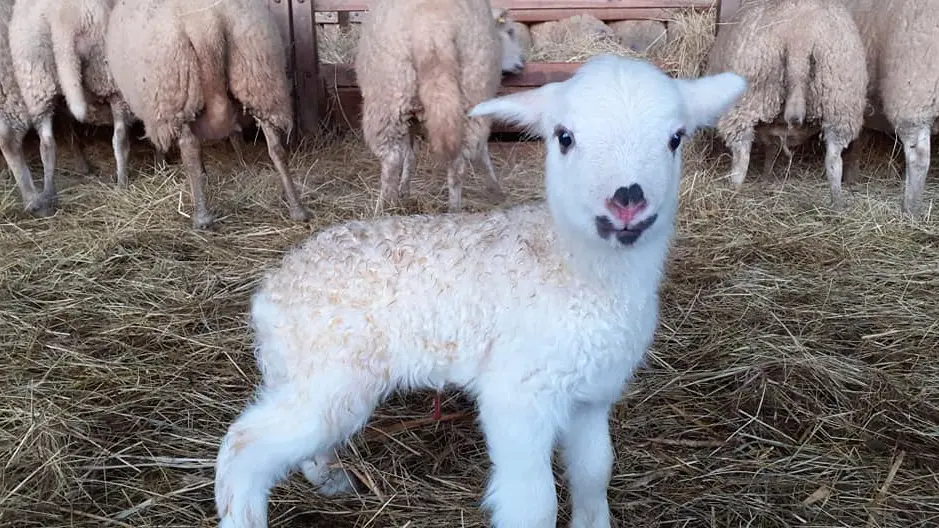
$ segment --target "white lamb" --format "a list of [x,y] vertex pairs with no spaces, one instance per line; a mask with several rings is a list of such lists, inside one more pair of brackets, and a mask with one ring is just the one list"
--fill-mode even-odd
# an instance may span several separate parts
[[682,141],[701,126],[710,126],[744,93],[747,81],[732,72],[696,79],[673,79],[646,61],[597,54],[566,81],[483,101],[468,112],[525,127],[545,140],[546,200],[488,212],[385,217],[336,225],[317,234],[288,254],[280,268],[266,276],[250,307],[262,380],[257,400],[233,423],[222,441],[216,464],[215,493],[221,528],[266,527],[268,490],[297,466],[325,495],[348,491],[351,483],[339,469],[329,469],[333,449],[363,427],[376,407],[394,391],[457,386],[475,397],[493,468],[484,503],[496,527],[540,528],[556,526],[557,500],[551,462],[556,441],[563,452],[573,505],[572,527],[609,527],[610,517],[606,494],[614,457],[608,426],[609,412],[652,343],[658,320],[659,293],[678,206]]

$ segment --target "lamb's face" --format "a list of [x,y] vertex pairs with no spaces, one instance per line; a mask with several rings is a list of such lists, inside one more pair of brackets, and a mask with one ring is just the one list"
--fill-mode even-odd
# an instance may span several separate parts
[[546,197],[559,227],[577,236],[613,247],[629,247],[659,232],[670,231],[678,201],[682,144],[700,126],[711,126],[743,93],[747,85],[742,77],[729,73],[692,80],[677,80],[669,77],[648,62],[610,55],[593,57],[569,80],[487,101],[477,106],[470,115],[488,115],[528,126],[546,141]]
[[501,69],[503,73],[514,74],[521,73],[524,67],[524,56],[517,32],[507,10],[502,8],[492,8],[493,17],[499,34],[501,53]]

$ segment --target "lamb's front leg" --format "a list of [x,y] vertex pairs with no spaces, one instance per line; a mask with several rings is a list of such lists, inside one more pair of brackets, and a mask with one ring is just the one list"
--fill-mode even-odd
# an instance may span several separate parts
[[480,397],[479,410],[481,425],[487,444],[492,469],[483,504],[491,512],[493,528],[555,528],[557,521],[557,496],[551,462],[557,429],[556,415],[546,402],[535,402],[530,398],[488,398],[484,395]]
[[610,404],[580,404],[573,410],[569,425],[561,434],[560,441],[561,453],[569,485],[572,507],[571,528],[609,528],[611,524],[607,495],[607,491],[611,476],[614,453],[609,428]]

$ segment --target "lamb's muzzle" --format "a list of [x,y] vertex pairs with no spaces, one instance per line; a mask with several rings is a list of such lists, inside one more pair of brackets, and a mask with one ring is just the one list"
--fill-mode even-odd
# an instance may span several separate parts
[[622,228],[616,228],[608,216],[597,216],[595,219],[598,235],[604,239],[608,239],[611,235],[615,235],[618,241],[622,244],[627,246],[634,244],[645,231],[654,224],[659,215],[654,214],[631,226],[627,225]]

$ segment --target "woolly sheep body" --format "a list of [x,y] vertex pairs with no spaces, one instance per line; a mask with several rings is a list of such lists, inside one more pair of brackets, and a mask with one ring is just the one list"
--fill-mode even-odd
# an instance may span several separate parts
[[50,214],[52,211],[41,211],[44,201],[35,188],[30,171],[25,161],[23,150],[23,141],[30,127],[29,116],[13,72],[13,61],[9,46],[8,35],[8,25],[12,15],[14,0],[0,0],[0,74],[0,148],[8,166],[14,177],[20,192],[25,210],[37,214]]
[[587,14],[581,14],[557,20],[534,24],[530,28],[533,47],[537,48],[552,45],[562,45],[570,41],[577,41],[581,39],[615,39],[616,35],[611,27],[595,16]]
[[487,190],[494,199],[501,200],[504,194],[490,158],[487,142],[491,124],[487,118],[466,118],[465,112],[475,104],[496,94],[504,70],[520,71],[523,65],[522,51],[507,31],[512,26],[504,10],[493,10],[488,0],[454,0],[446,3],[433,0],[374,1],[362,26],[354,62],[357,82],[363,98],[362,129],[365,142],[381,163],[380,203],[394,207],[409,195],[409,184],[415,165],[413,118],[423,123],[434,157],[447,167],[449,210],[454,213],[462,208],[462,178],[467,161],[483,160]]
[[751,0],[743,4],[730,22],[722,27],[710,51],[708,72],[733,71],[744,75],[750,84],[747,94],[718,124],[718,133],[731,150],[733,162],[729,178],[735,186],[743,185],[749,165],[751,147],[755,137],[777,136],[782,144],[774,154],[767,152],[766,172],[772,169],[772,161],[781,149],[785,150],[821,131],[826,145],[825,170],[830,183],[832,204],[842,205],[843,151],[858,137],[863,125],[867,79],[863,44],[850,14],[838,3],[825,0]]
[[310,213],[301,204],[292,178],[288,171],[286,153],[279,134],[289,134],[292,128],[293,113],[286,75],[287,66],[283,40],[269,11],[263,3],[251,0],[117,0],[108,29],[106,50],[113,76],[130,109],[144,124],[148,137],[161,153],[177,143],[190,184],[194,206],[193,227],[199,229],[209,228],[215,219],[208,209],[203,188],[205,176],[201,156],[200,141],[229,138],[240,132],[238,103],[257,119],[264,134],[270,156],[280,176],[280,184],[292,218],[299,221],[309,219]]
[[[33,207],[48,212],[54,210],[57,197],[53,179],[56,160],[56,147],[53,131],[53,119],[57,106],[57,97],[62,95],[72,116],[79,121],[114,126],[112,142],[116,163],[117,183],[121,186],[127,186],[127,164],[130,146],[127,133],[130,117],[126,113],[126,107],[111,78],[104,55],[104,35],[114,0],[17,0],[14,4],[9,26],[9,45],[13,63],[13,71],[31,126],[35,126],[40,138],[40,148],[44,174],[44,191],[34,201]],[[87,161],[82,159],[82,166],[87,169]]]
[[[905,163],[905,189],[901,208],[904,213],[917,214],[921,206],[925,182],[930,165],[931,135],[939,133],[939,36],[939,9],[935,0],[840,0],[850,11],[860,32],[866,49],[869,84],[869,99],[883,114],[903,144]],[[856,171],[858,149],[853,144],[847,156],[851,173]]]
[[[521,125],[545,140],[546,200],[480,213],[398,216],[346,222],[323,230],[289,252],[279,267],[266,275],[250,304],[261,381],[258,397],[231,426],[222,441],[216,464],[215,492],[221,528],[265,528],[269,488],[298,466],[323,495],[348,491],[352,483],[339,469],[329,469],[334,450],[365,424],[374,408],[395,390],[458,386],[476,398],[493,469],[484,502],[496,527],[555,527],[558,508],[550,457],[558,440],[568,469],[574,528],[610,526],[606,494],[613,458],[608,415],[653,340],[658,318],[659,289],[674,228],[681,169],[680,140],[701,126],[710,126],[745,90],[745,81],[734,73],[693,80],[674,80],[649,63],[610,55],[592,57],[569,80],[481,102],[470,113]],[[557,131],[565,129],[566,148]]]
[[637,52],[652,52],[662,48],[667,42],[667,28],[664,22],[653,20],[623,20],[609,23],[608,25],[618,40],[620,44]]

